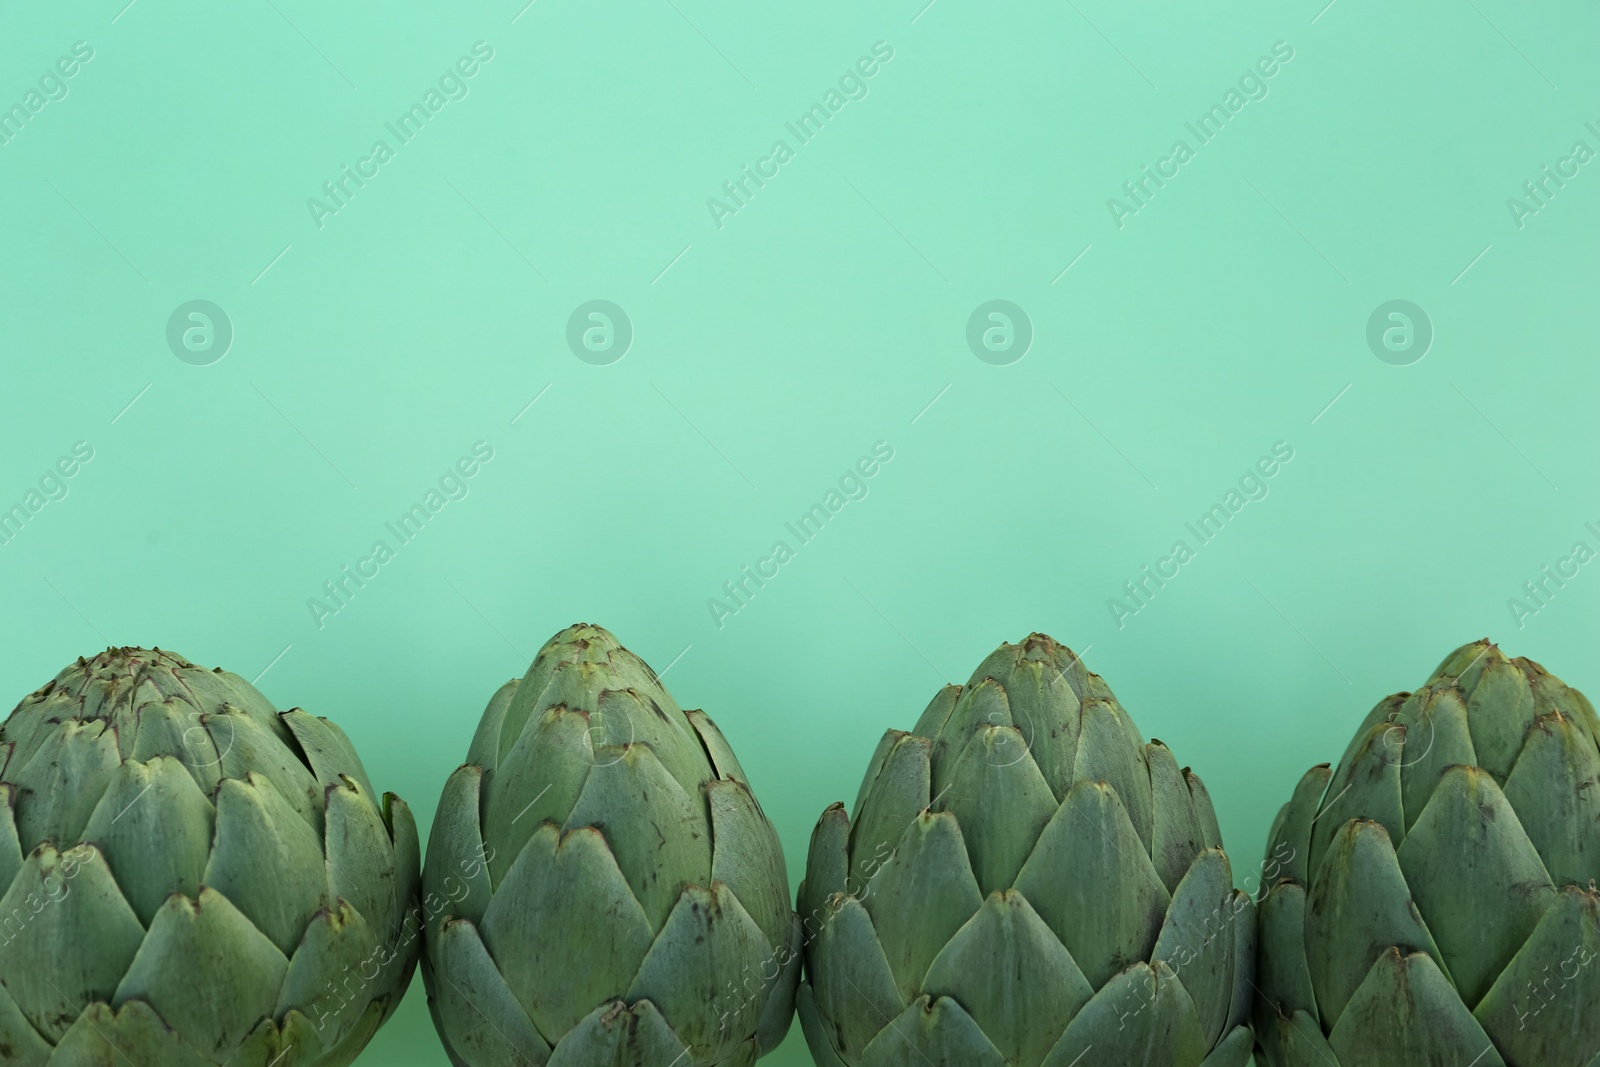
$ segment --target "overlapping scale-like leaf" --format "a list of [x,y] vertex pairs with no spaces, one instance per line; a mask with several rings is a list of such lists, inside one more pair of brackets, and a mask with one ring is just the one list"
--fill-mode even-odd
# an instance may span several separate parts
[[881,767],[862,803],[853,814],[849,846],[852,876],[873,870],[884,861],[917,814],[929,806],[932,788],[929,739],[899,733],[884,755]]
[[1477,765],[1477,758],[1468,721],[1467,705],[1455,687],[1429,688],[1412,694],[1399,707],[1395,718],[1396,735],[1403,733],[1403,747],[1390,755],[1399,764],[1401,781],[1401,802],[1404,813],[1404,832],[1410,831],[1449,767]]
[[1533,1064],[1543,1067],[1583,1067],[1600,1054],[1600,928],[1600,894],[1590,887],[1567,886],[1559,892],[1556,902],[1545,912],[1536,928],[1472,1013],[1512,1065]]
[[1151,857],[1158,874],[1170,893],[1185,875],[1205,844],[1205,836],[1188,783],[1169,750],[1159,742],[1153,742],[1144,747],[1151,786],[1153,812]]
[[[1057,810],[1056,798],[1028,753],[1020,732],[1013,726],[988,726],[977,729],[949,772],[936,781],[941,809],[956,815],[980,891],[987,895],[1013,885],[1044,829]],[[912,810],[898,826],[902,833],[916,813]]]
[[1535,927],[1541,915],[1553,902],[1555,888],[1498,784],[1486,770],[1462,767],[1449,770],[1396,855],[1420,914],[1438,943],[1438,958],[1466,1005],[1475,1005]]
[[1041,836],[1015,884],[1066,947],[1095,989],[1134,962],[1150,959],[1170,899],[1123,806],[1119,794],[1103,782],[1083,779],[1075,784]]
[[1483,650],[1475,655],[1476,663],[1466,668],[1470,673],[1457,682],[1466,696],[1467,716],[1476,756],[1474,763],[1501,781],[1505,780],[1516,761],[1528,731],[1540,712],[1536,707],[1534,691],[1522,666],[1510,660],[1495,646],[1478,643]]
[[691,1051],[674,1032],[656,1006],[647,999],[629,1006],[620,1000],[598,1006],[556,1046],[546,1067],[633,1067],[644,1064],[666,1064],[695,1062],[688,1058]]
[[222,1059],[239,1044],[262,1017],[276,1014],[278,996],[288,969],[288,959],[225,896],[205,886],[195,900],[173,895],[158,911],[141,946],[116,987],[115,1005],[134,998],[146,1001],[187,1042],[207,1056]]
[[[194,897],[206,875],[215,833],[215,808],[180,762],[172,756],[159,756],[146,763],[130,760],[122,764],[97,804],[85,828],[84,837],[98,845],[115,873],[125,898],[143,924],[148,925],[163,902],[174,892]],[[320,853],[313,839],[308,865],[312,874],[321,880]],[[277,869],[272,867],[261,888],[272,893]],[[297,873],[289,871],[284,876],[293,879]],[[251,844],[241,843],[249,853]]]
[[853,1064],[885,1023],[899,1015],[906,1007],[869,915],[860,901],[852,897],[838,896],[828,901],[833,911],[808,947],[807,984],[814,997],[817,1014],[829,1046]]
[[488,864],[493,883],[499,884],[527,841],[545,821],[564,825],[595,761],[589,715],[557,706],[530,720],[498,767],[483,771],[483,840],[494,843]]
[[909,1001],[922,991],[927,968],[949,940],[977,911],[984,900],[968,863],[968,855],[957,818],[950,812],[924,812],[910,824],[888,861],[874,873],[860,899],[871,918],[903,999]]
[[1526,742],[1504,786],[1504,794],[1555,885],[1583,885],[1600,876],[1600,752],[1592,736],[1573,718],[1555,711],[1538,719],[1527,733]]
[[[807,944],[816,936],[829,911],[828,900],[836,893],[856,894],[856,885],[846,886],[850,879],[848,842],[850,829],[849,820],[842,803],[836,803],[826,809],[814,829],[809,846],[805,874],[798,896],[798,915]],[[870,871],[858,881],[862,886],[871,875]]]
[[93,845],[80,845],[60,853],[48,843],[33,851],[0,900],[0,918],[7,940],[0,956],[0,982],[33,1028],[51,1042],[57,1042],[86,1003],[110,1000],[145,938],[144,929],[122,895],[103,857]]
[[7,772],[10,780],[23,794],[18,807],[18,830],[23,851],[27,852],[46,840],[61,849],[82,840],[82,832],[99,800],[112,781],[120,763],[115,734],[104,720],[68,720],[46,735],[27,762]]
[[1471,1064],[1475,1067],[1506,1067],[1505,1062],[1430,955],[1424,953],[1404,954],[1390,947],[1377,959],[1329,1035],[1328,1044],[1340,1064],[1394,1063],[1399,1064]]
[[[218,788],[216,804],[216,842],[205,870],[203,883],[224,896],[286,955],[293,952],[313,915],[329,902],[329,880],[320,841],[266,777],[252,772],[245,780],[225,779]],[[377,915],[370,906],[363,913]]]
[[1125,711],[1112,699],[1093,699],[1083,704],[1082,723],[1072,781],[1097,780],[1107,783],[1117,794],[1147,854],[1152,850],[1154,817],[1150,774],[1146,764],[1143,741]]
[[1425,951],[1440,960],[1439,947],[1415,905],[1386,829],[1378,822],[1351,820],[1338,833],[1306,901],[1304,920],[1305,959],[1315,991],[1315,1002],[1327,1027],[1337,1023],[1351,997],[1365,980],[1378,954],[1396,945],[1406,952]]
[[144,1001],[133,998],[114,1010],[104,1002],[91,1003],[76,1020],[58,1044],[49,1062],[51,1067],[58,1065],[96,1065],[128,1062],[126,1049],[134,1050],[143,1062],[169,1067],[215,1067],[217,1061],[196,1051]]
[[1221,850],[1206,850],[1196,860],[1175,889],[1150,959],[1164,963],[1177,975],[1195,1004],[1207,1048],[1219,1041],[1229,1022],[1234,990],[1235,911],[1231,868]]
[[1041,1067],[1064,1067],[1091,1062],[1112,1067],[1140,1067],[1157,1064],[1174,1067],[1200,1067],[1208,1049],[1199,1016],[1186,989],[1165,963],[1148,964],[1140,962],[1117,974],[1077,1014],[1043,1062]]
[[1046,923],[1029,904],[1023,892],[1014,889],[991,893],[973,918],[954,935],[931,964],[923,984],[924,992],[932,998],[949,997],[961,1005],[1010,1063],[1038,1064],[1094,993],[1088,979]]
[[649,1000],[658,1007],[699,1061],[715,1062],[743,1037],[756,1029],[765,1001],[763,987],[755,980],[772,956],[772,946],[732,890],[715,881],[708,890],[693,885],[685,889],[626,992],[625,1001]]
[[574,1026],[598,1004],[612,998],[633,978],[650,948],[656,932],[617,865],[599,829],[584,826],[565,835],[547,823],[529,841],[495,891],[479,932],[517,999],[542,1034],[552,1041]]
[[1371,727],[1346,763],[1336,772],[1328,787],[1328,795],[1312,824],[1308,871],[1315,879],[1334,838],[1350,819],[1364,819],[1376,821],[1386,828],[1392,842],[1404,841],[1405,825],[1401,786],[1401,768],[1404,758],[1406,735],[1404,728],[1384,719]]
[[861,1067],[1007,1067],[1007,1060],[955,999],[948,997],[934,999],[924,996],[911,1003],[900,1016],[887,1024],[862,1051]]
[[711,819],[711,838],[714,849],[710,866],[711,881],[727,886],[763,933],[774,952],[787,946],[792,937],[795,918],[789,902],[786,867],[780,844],[747,785],[735,779],[720,779],[707,782],[706,790]]

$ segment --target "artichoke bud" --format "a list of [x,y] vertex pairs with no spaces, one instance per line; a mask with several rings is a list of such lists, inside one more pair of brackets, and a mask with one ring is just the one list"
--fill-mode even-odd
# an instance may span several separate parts
[[1419,691],[1386,697],[1369,713],[1336,769],[1313,768],[1275,822],[1268,853],[1308,854],[1307,863],[1288,863],[1260,907],[1259,996],[1255,1015],[1261,1058],[1271,1067],[1308,1062],[1379,1065],[1460,1060],[1511,1067],[1586,1067],[1600,1057],[1600,967],[1589,966],[1600,947],[1600,723],[1587,699],[1531,660],[1507,656],[1486,639],[1463,646],[1446,657]]
[[1235,892],[1207,793],[1159,741],[1146,744],[1108,686],[1071,651],[1043,634],[988,655],[965,684],[938,692],[910,733],[890,729],[872,757],[854,810],[828,807],[814,832],[800,897],[808,966],[797,999],[812,1058],[829,1067],[914,1063],[1065,1067],[1092,1051],[1091,1061],[1243,1067],[1252,1046],[1247,1024],[1255,924],[1249,899]]
[[348,1063],[397,1006],[418,953],[419,846],[412,816],[399,797],[376,795],[346,736],[332,723],[297,710],[281,713],[244,679],[158,649],[117,648],[77,662],[20,703],[0,728],[0,1038],[5,1063],[25,1065],[131,1059],[139,1064],[330,1065]]
[[579,624],[560,632],[541,649],[524,678],[501,687],[488,704],[465,763],[447,782],[430,839],[424,874],[426,924],[424,972],[435,1022],[454,1062],[476,1067],[505,1064],[715,1065],[751,1062],[780,1043],[792,1016],[801,932],[790,905],[782,849],[727,742],[704,712],[680,709],[654,672],[603,628]]

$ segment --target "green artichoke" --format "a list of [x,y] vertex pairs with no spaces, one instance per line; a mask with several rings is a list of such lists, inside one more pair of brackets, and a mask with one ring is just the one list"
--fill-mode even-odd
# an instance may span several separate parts
[[1508,659],[1485,639],[1453,651],[1418,692],[1394,694],[1373,708],[1333,774],[1324,763],[1304,775],[1273,827],[1268,865],[1282,870],[1260,905],[1257,1025],[1261,1057],[1268,1067],[1390,1067],[1445,1064],[1478,1067],[1600,1067],[1600,893],[1600,724],[1589,701],[1529,659]]
[[435,1022],[453,1063],[461,1067],[744,1067],[778,1045],[789,1027],[800,963],[800,927],[792,911],[782,849],[728,744],[704,712],[680,710],[653,671],[602,628],[580,624],[558,633],[538,654],[525,677],[505,684],[490,701],[464,764],[447,780],[430,837],[424,873],[426,926],[423,971]]
[[136,1067],[341,1067],[350,1063],[401,999],[417,956],[419,847],[412,815],[393,793],[379,800],[347,738],[334,724],[296,709],[281,713],[238,675],[203,669],[167,651],[119,647],[70,666],[22,702],[0,728],[0,1061],[13,1067],[120,1065]]
[[1146,745],[1108,687],[1068,649],[1035,633],[1019,645],[1004,644],[982,663],[965,687],[949,685],[935,697],[912,732],[888,731],[871,761],[850,821],[840,803],[825,810],[812,838],[799,907],[807,931],[806,974],[797,998],[804,1032],[819,1067],[1069,1067],[1074,1064],[1242,1067],[1251,1052],[1250,1011],[1255,925],[1251,899],[1235,889],[1211,803],[1202,784],[1158,741]]

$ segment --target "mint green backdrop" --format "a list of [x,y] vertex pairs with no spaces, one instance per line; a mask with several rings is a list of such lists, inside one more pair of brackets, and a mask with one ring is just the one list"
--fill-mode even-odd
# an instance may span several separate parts
[[[1175,3],[746,5],[703,0],[337,6],[275,0],[230,5],[111,1],[6,6],[1,24],[0,159],[0,508],[0,589],[9,615],[0,679],[15,699],[104,644],[160,644],[255,679],[274,701],[336,718],[354,738],[375,781],[409,799],[424,828],[490,694],[565,623],[600,622],[658,668],[682,704],[707,708],[738,750],[800,879],[811,825],[827,802],[853,797],[874,742],[1003,641],[1042,629],[1084,653],[1138,720],[1207,779],[1241,878],[1257,865],[1271,816],[1306,765],[1337,758],[1360,716],[1384,694],[1419,685],[1447,650],[1486,634],[1595,693],[1600,505],[1592,421],[1600,131],[1594,7],[1569,1],[1528,10],[1504,1],[1234,3],[1206,12]],[[419,983],[361,1062],[442,1065]],[[785,528],[818,503],[829,518],[807,542]],[[370,575],[340,603],[323,592],[347,568]],[[840,480],[876,447],[893,455],[861,480]],[[773,1065],[809,1063],[797,1027]],[[403,539],[387,528],[419,503],[427,520]],[[1190,531],[1215,504],[1221,532]]]

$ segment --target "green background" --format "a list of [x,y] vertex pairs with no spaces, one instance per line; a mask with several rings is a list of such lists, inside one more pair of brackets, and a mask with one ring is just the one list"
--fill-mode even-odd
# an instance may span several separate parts
[[[1600,151],[1595,8],[1569,1],[1529,10],[1503,1],[1236,3],[1205,11],[1171,3],[746,5],[699,0],[337,7],[287,0],[230,5],[113,2],[7,6],[0,14],[0,106],[19,101],[77,40],[95,55],[0,151],[0,507],[11,507],[79,440],[95,456],[0,549],[0,595],[9,609],[0,680],[19,699],[76,656],[110,644],[158,644],[255,679],[270,698],[339,720],[379,785],[407,797],[424,828],[490,694],[567,622],[600,622],[655,666],[683,705],[707,708],[733,743],[784,843],[797,884],[813,820],[831,800],[853,798],[874,743],[1002,641],[1045,630],[1083,653],[1140,723],[1207,779],[1241,878],[1255,869],[1271,818],[1306,765],[1337,758],[1360,716],[1384,694],[1417,686],[1452,647],[1487,634],[1594,694],[1600,563],[1581,570],[1534,614],[1515,619],[1507,601],[1600,527],[1592,417],[1599,163],[1585,166],[1520,228],[1506,201],[1582,141]],[[494,59],[320,229],[306,204],[481,39]],[[716,623],[708,604],[880,440],[894,458],[735,615]],[[603,367],[578,359],[564,340],[569,314],[592,298],[622,306],[635,333],[624,359]],[[1398,367],[1368,349],[1368,316],[1394,298],[1422,306],[1435,334],[1424,359]],[[967,316],[993,298],[1020,305],[1034,333],[1025,357],[997,367],[967,348]],[[191,366],[167,347],[168,317],[195,298],[223,307],[235,334],[221,361]],[[418,983],[362,1062],[443,1065]],[[384,531],[480,440],[495,457],[405,546]],[[894,55],[808,145],[784,130],[880,40]],[[1208,545],[1184,531],[1280,440],[1294,456]],[[1281,40],[1294,55],[1205,147],[1185,130]],[[795,156],[720,229],[705,202],[782,137]],[[1106,202],[1181,137],[1196,155],[1119,229]],[[1183,537],[1197,553],[1138,613],[1117,622],[1106,602]],[[396,554],[337,614],[316,622],[307,601],[384,538]],[[797,1026],[773,1065],[809,1062]]]

